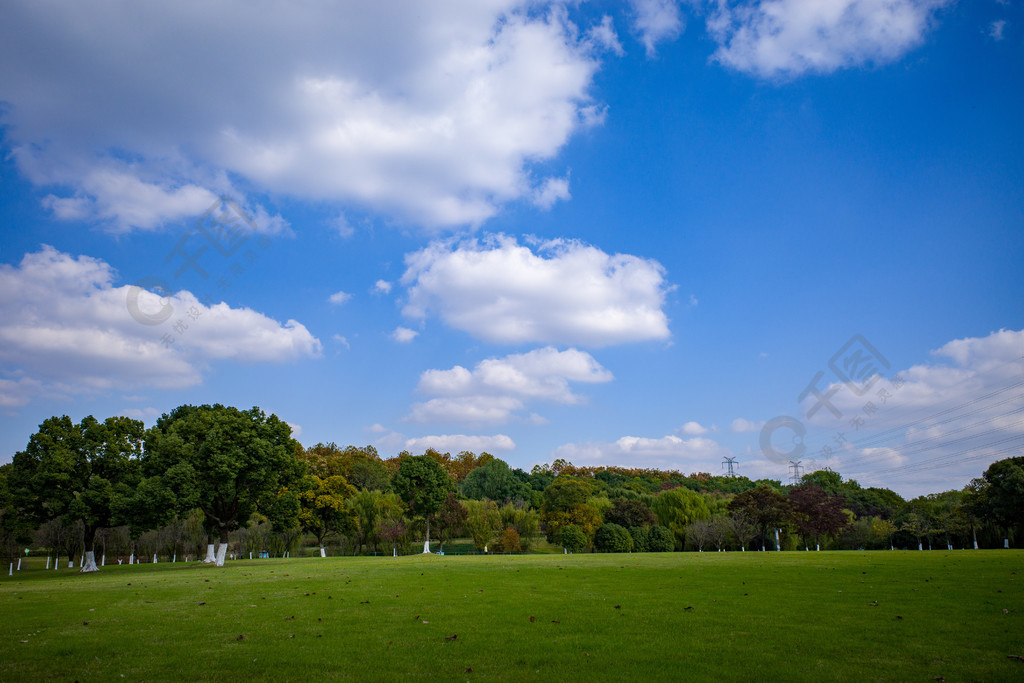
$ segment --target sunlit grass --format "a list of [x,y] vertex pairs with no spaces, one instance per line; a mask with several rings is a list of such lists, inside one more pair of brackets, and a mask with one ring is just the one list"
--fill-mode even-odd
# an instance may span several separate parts
[[636,679],[823,680],[1010,680],[1024,676],[1024,663],[1006,655],[1024,655],[1023,552],[1012,551],[745,553],[344,558],[236,561],[221,569],[190,563],[106,567],[94,575],[29,568],[0,580],[0,680],[104,680],[235,679],[306,680],[319,677],[387,680],[397,676],[504,679]]

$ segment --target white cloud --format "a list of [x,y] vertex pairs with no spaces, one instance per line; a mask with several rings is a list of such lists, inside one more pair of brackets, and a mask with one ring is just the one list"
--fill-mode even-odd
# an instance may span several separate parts
[[683,30],[685,25],[681,14],[678,0],[630,0],[633,16],[633,27],[645,47],[647,56],[652,59],[656,54],[656,44],[675,39]]
[[420,332],[407,328],[399,326],[391,334],[392,339],[400,343],[410,343]]
[[221,194],[234,176],[258,191],[351,204],[425,226],[479,225],[508,201],[531,196],[547,179],[534,180],[531,165],[553,158],[575,133],[601,119],[589,92],[600,64],[597,49],[615,49],[604,27],[574,26],[563,3],[526,0],[455,0],[425,5],[419,1],[310,3],[299,8],[282,0],[261,3],[258,12],[241,0],[146,3],[126,12],[119,0],[97,0],[93,3],[14,1],[6,5],[0,31],[0,101],[6,102],[0,121],[22,172],[38,185],[72,188],[66,196],[56,190],[48,203],[58,216],[111,220],[119,230],[147,228],[195,214],[212,193]]
[[291,434],[292,438],[297,439],[301,436],[302,432],[302,426],[291,422],[286,422],[291,429]]
[[[963,486],[995,460],[1020,454],[1024,446],[1024,388],[1018,385],[1024,375],[1024,331],[1000,330],[987,336],[952,340],[933,352],[936,362],[916,365],[904,370],[891,369],[878,377],[866,392],[858,393],[845,384],[820,382],[817,390],[840,415],[836,417],[823,402],[807,423],[813,429],[804,440],[808,447],[808,457],[832,458],[833,468],[866,484],[891,487],[910,496]],[[821,399],[810,394],[801,406],[804,417],[819,404]],[[836,435],[842,433],[845,443],[839,449]]]
[[366,431],[376,434],[381,434],[390,431],[385,427],[379,423],[376,423],[366,428]]
[[334,219],[333,226],[338,235],[343,238],[348,238],[355,234],[355,229],[348,221],[345,215],[341,214]]
[[997,20],[990,23],[988,34],[990,38],[997,42],[1004,40],[1004,31],[1007,23],[1006,20]]
[[420,319],[435,314],[452,327],[489,342],[511,344],[532,342],[600,346],[647,340],[664,340],[670,336],[667,318],[662,309],[667,290],[663,268],[657,261],[624,254],[609,255],[593,246],[570,240],[555,240],[536,244],[534,249],[520,244],[513,238],[499,235],[477,240],[435,242],[424,249],[406,256],[407,269],[401,280],[409,289],[403,315]]
[[686,440],[672,434],[658,438],[626,436],[612,442],[592,442],[564,444],[551,453],[551,458],[563,458],[577,465],[618,465],[628,467],[647,467],[685,471],[715,471],[724,456],[731,455],[731,451],[709,438],[697,436]]
[[332,335],[332,339],[342,345],[347,349],[351,348],[349,342],[345,336],[337,334]]
[[86,256],[73,257],[45,245],[40,252],[26,254],[18,266],[0,265],[0,360],[11,379],[0,380],[0,405],[22,405],[37,394],[62,395],[141,387],[178,388],[197,385],[210,360],[228,359],[244,363],[277,362],[320,355],[321,343],[301,324],[292,319],[282,324],[247,308],[232,308],[224,303],[202,303],[190,292],[182,291],[164,298],[135,286],[114,286],[115,272],[106,262]]
[[804,73],[826,73],[867,63],[882,63],[894,61],[921,43],[932,24],[936,11],[950,0],[836,0],[825,2],[818,0],[716,0],[708,18],[708,31],[720,44],[713,57],[726,66],[766,78],[799,76]]
[[534,190],[532,200],[535,205],[544,210],[548,210],[552,208],[557,201],[566,201],[570,199],[569,184],[568,177],[564,178],[549,178],[539,187]]
[[690,436],[697,436],[702,435],[708,432],[708,428],[704,427],[700,423],[693,421],[688,421],[678,431],[682,434]]
[[594,44],[619,56],[625,55],[624,49],[619,41],[617,33],[614,28],[613,19],[606,14],[602,19],[601,23],[593,26],[589,29],[587,34],[590,41]]
[[344,303],[351,299],[352,295],[343,291],[338,291],[330,296],[328,299],[329,303],[336,305],[339,305]]
[[515,442],[505,434],[499,434],[491,436],[455,435],[444,435],[417,437],[406,440],[405,445],[406,449],[414,453],[424,452],[429,447],[441,452],[457,453],[463,451],[478,453],[483,452],[510,451],[515,449]]
[[760,430],[764,426],[765,422],[757,422],[749,421],[743,418],[735,418],[730,425],[730,431],[737,433],[746,433]]
[[[417,391],[437,398],[413,405],[408,421],[421,422],[501,423],[511,420],[530,400],[542,400],[568,405],[579,404],[584,399],[571,391],[569,382],[600,383],[611,381],[613,376],[587,353],[574,349],[559,351],[551,346],[521,354],[513,354],[500,358],[490,358],[478,363],[472,371],[460,366],[445,370],[428,370],[421,375]],[[535,422],[538,415],[524,419]]]
[[390,282],[380,279],[375,282],[373,290],[374,293],[383,294],[389,294],[391,291],[393,286]]

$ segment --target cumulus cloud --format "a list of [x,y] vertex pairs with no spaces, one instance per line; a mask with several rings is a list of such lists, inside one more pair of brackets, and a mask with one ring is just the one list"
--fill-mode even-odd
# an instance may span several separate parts
[[731,68],[766,78],[799,76],[804,73],[826,73],[867,63],[885,63],[897,59],[920,44],[933,24],[935,13],[950,0],[838,0],[831,2],[812,0],[716,0],[708,16],[708,31],[720,44],[713,58]]
[[703,435],[709,431],[706,427],[695,421],[688,421],[678,431],[684,435],[693,436]]
[[179,388],[200,384],[205,367],[213,360],[232,360],[243,363],[278,362],[319,355],[322,345],[302,324],[290,319],[284,325],[248,308],[232,308],[225,303],[202,302],[186,290],[164,297],[132,285],[114,286],[115,272],[105,261],[85,256],[74,257],[45,245],[39,252],[26,254],[18,266],[0,265],[0,359],[9,378],[0,379],[0,405],[22,405],[38,395],[62,395],[141,387]]
[[339,305],[344,303],[351,299],[352,295],[343,291],[338,291],[330,296],[328,299],[328,302],[335,305]]
[[543,184],[534,191],[532,200],[535,205],[544,210],[549,210],[559,200],[565,201],[570,199],[569,186],[568,178],[548,178]]
[[481,223],[508,201],[530,197],[547,179],[532,176],[532,164],[553,158],[576,132],[601,120],[589,91],[600,64],[598,50],[615,49],[605,25],[576,26],[563,3],[520,0],[456,0],[426,5],[417,1],[311,3],[300,8],[282,0],[261,3],[258,12],[242,0],[147,3],[125,11],[121,0],[99,0],[91,3],[15,0],[6,4],[0,30],[0,99],[6,103],[0,121],[21,171],[35,183],[56,188],[48,203],[55,214],[70,218],[110,219],[119,229],[148,228],[190,215],[237,177],[254,190],[355,205],[420,225],[438,227]]
[[597,347],[645,340],[663,340],[669,337],[668,320],[662,308],[667,290],[663,268],[657,261],[624,254],[610,255],[595,247],[571,240],[554,240],[527,246],[510,237],[499,235],[480,240],[436,241],[420,251],[406,255],[407,269],[401,280],[408,288],[408,299],[402,314],[421,319],[434,314],[450,326],[487,342],[513,344],[534,342],[593,346]]
[[[505,423],[526,406],[526,401],[541,400],[567,405],[579,404],[584,399],[570,390],[570,382],[599,383],[611,381],[612,375],[587,353],[576,349],[560,351],[551,346],[521,354],[513,354],[500,358],[490,358],[480,362],[472,370],[459,366],[446,370],[428,370],[421,375],[417,391],[437,398],[414,404],[407,420],[416,422]],[[533,415],[526,420],[536,422],[540,416]]]
[[409,343],[419,334],[417,331],[407,328],[399,326],[392,332],[391,336],[394,341],[401,343]]
[[411,452],[416,453],[425,452],[429,447],[440,452],[458,453],[462,451],[479,452],[493,452],[510,451],[515,449],[515,443],[509,436],[502,434],[490,436],[481,436],[455,434],[451,435],[426,436],[407,439],[404,447]]
[[675,39],[685,27],[678,0],[629,0],[633,15],[633,27],[640,40],[644,45],[648,58],[655,57],[657,44]]
[[699,435],[685,440],[673,434],[658,438],[625,436],[613,442],[590,442],[566,444],[554,449],[551,458],[562,458],[577,465],[617,465],[629,467],[645,467],[709,472],[719,464],[723,457],[732,455],[731,451],[713,440]]
[[374,287],[372,291],[378,294],[389,294],[391,291],[393,286],[392,283],[382,279],[380,279],[375,282]]
[[735,418],[730,425],[730,431],[737,433],[742,433],[751,432],[759,430],[764,426],[765,422],[755,422],[747,420],[743,418]]

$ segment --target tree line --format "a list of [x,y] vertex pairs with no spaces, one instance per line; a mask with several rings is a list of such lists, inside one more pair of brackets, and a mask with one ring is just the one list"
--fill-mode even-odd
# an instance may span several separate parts
[[306,541],[344,553],[409,553],[422,539],[424,552],[465,537],[480,551],[524,552],[544,541],[571,552],[594,550],[605,552],[706,550],[1000,547],[1012,545],[1024,523],[1024,456],[999,460],[964,488],[905,500],[887,488],[864,487],[828,469],[810,473],[790,487],[777,480],[623,467],[578,467],[559,459],[524,472],[487,453],[403,453],[383,459],[374,448],[320,443],[306,448],[293,438],[288,424],[256,407],[246,410],[219,405],[175,407],[147,430],[141,421],[119,416],[100,421],[90,416],[75,424],[68,416],[47,418],[10,463],[0,467],[0,542],[11,559],[31,542],[59,555],[83,556],[82,572],[97,570],[96,552],[174,558],[205,554],[204,560],[222,566],[229,552],[286,554]]

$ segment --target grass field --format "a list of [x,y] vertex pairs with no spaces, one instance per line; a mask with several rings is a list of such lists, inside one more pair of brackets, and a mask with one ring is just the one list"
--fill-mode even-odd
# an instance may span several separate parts
[[29,568],[0,578],[0,680],[308,680],[327,678],[383,680],[399,677],[506,680],[716,679],[735,680],[1024,680],[1024,662],[1007,656],[1024,654],[1024,551],[713,553],[292,559],[237,561],[219,569],[194,563],[107,567],[92,575]]

